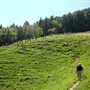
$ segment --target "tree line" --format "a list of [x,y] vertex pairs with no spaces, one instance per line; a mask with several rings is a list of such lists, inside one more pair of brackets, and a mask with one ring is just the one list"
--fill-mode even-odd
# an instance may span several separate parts
[[87,8],[87,9],[75,11],[76,12],[66,14],[60,17],[56,16],[57,17],[52,16],[49,18],[46,17],[45,19],[39,18],[41,19],[37,22],[38,24],[43,30],[44,35],[52,34],[63,33],[67,33],[70,32],[70,33],[74,32],[72,33],[77,32],[82,32],[90,30],[90,8]]
[[37,38],[41,36],[42,36],[43,32],[41,27],[37,24],[30,25],[28,21],[26,21],[23,26],[19,26],[14,24],[14,23],[9,27],[5,28],[1,26],[3,25],[1,25],[0,32],[0,44],[1,46],[4,45],[10,44],[14,42],[23,40],[28,39],[32,40],[30,39],[35,38]]
[[67,33],[71,33],[80,32],[89,31],[90,29],[90,8],[87,8],[87,9],[75,11],[76,12],[66,14],[60,17],[59,16],[53,17],[55,16],[50,16],[50,18],[45,17],[47,18],[44,19],[40,18],[41,19],[32,25],[30,25],[28,21],[25,22],[23,26],[19,26],[14,24],[14,23],[8,27],[6,27],[6,28],[1,25],[0,26],[0,45],[5,45],[10,44],[17,41],[28,39],[37,38],[43,36],[49,35],[52,34]]

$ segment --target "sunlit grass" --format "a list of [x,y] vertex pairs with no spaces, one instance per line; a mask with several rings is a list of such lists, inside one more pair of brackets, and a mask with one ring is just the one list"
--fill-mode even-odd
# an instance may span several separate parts
[[76,67],[78,63],[82,63],[82,64],[84,68],[83,76],[83,80],[81,82],[78,86],[76,90],[88,90],[90,87],[90,64],[90,33],[84,33],[80,34],[72,34],[54,35],[48,36],[36,39],[29,40],[25,41],[23,41],[23,45],[26,46],[22,49],[21,43],[19,42],[8,46],[4,46],[0,47],[0,90],[67,90],[73,83],[73,82],[77,80],[76,73]]

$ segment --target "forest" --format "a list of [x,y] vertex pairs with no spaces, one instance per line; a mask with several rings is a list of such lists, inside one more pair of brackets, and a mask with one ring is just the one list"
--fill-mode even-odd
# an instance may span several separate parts
[[14,24],[14,23],[8,27],[3,27],[2,23],[0,26],[0,46],[7,45],[13,43],[17,41],[26,40],[24,39],[28,39],[32,40],[30,39],[35,38],[37,39],[39,37],[46,36],[52,34],[70,33],[74,33],[81,32],[90,31],[90,8],[86,8],[86,9],[75,11],[76,12],[66,14],[62,16],[56,16],[54,17],[53,15],[48,18],[46,17],[45,19],[39,18],[41,19],[33,24],[34,25],[29,24],[29,22],[28,21],[24,21],[26,22],[22,25],[24,26],[19,26]]

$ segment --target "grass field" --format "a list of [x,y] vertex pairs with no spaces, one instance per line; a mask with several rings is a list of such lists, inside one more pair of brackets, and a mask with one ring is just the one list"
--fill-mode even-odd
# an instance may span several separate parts
[[84,69],[83,74],[83,78],[81,82],[77,87],[75,90],[90,90],[90,33],[81,33],[79,34],[70,34],[56,35],[48,36],[36,39],[29,40],[25,41],[23,41],[23,45],[24,47],[22,50],[22,46],[21,42],[18,42],[11,45],[5,46],[1,46],[0,49],[0,90],[66,90],[77,80],[76,71],[76,67],[78,63],[81,63]]

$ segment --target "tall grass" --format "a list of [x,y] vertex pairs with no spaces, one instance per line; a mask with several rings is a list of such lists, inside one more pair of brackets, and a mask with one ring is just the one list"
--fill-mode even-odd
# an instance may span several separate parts
[[89,67],[90,63],[90,33],[87,34],[89,35],[83,34],[72,34],[56,35],[39,38],[36,41],[35,39],[31,40],[23,41],[23,45],[25,46],[22,50],[22,45],[18,42],[14,44],[8,46],[4,46],[0,47],[0,90],[67,90],[73,83],[73,82],[77,80],[76,72],[76,67],[78,63],[82,63],[83,68],[84,66],[83,78],[81,82],[76,89],[77,90],[86,90],[90,89],[90,65]]

